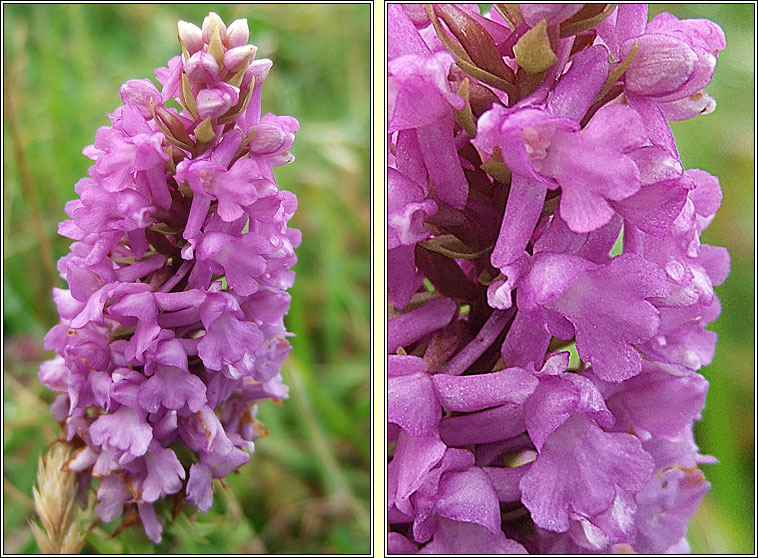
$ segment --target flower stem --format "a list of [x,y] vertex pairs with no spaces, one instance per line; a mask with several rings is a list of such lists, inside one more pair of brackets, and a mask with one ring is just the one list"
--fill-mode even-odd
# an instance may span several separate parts
[[515,312],[515,308],[511,308],[507,310],[494,310],[481,329],[477,336],[452,359],[448,363],[441,371],[441,373],[453,375],[460,375],[468,369],[492,344],[505,327]]

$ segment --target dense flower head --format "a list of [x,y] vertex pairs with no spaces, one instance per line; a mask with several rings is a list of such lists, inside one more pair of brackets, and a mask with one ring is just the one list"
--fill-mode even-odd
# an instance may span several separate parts
[[476,5],[389,5],[388,10],[388,440],[388,551],[393,554],[656,553],[687,551],[687,523],[710,486],[697,465],[716,461],[699,453],[691,433],[704,405],[708,383],[698,371],[714,357],[716,335],[705,328],[721,311],[714,289],[729,274],[729,252],[699,240],[722,202],[718,179],[701,170],[685,170],[668,123],[712,112],[716,102],[704,92],[726,41],[719,26],[707,20],[681,20],[664,13],[647,22],[647,5],[581,4],[498,4],[482,15]]
[[286,225],[298,206],[294,195],[278,188],[271,168],[294,160],[289,152],[299,125],[292,116],[261,115],[261,87],[271,66],[271,60],[255,60],[256,47],[248,44],[247,20],[236,20],[228,27],[212,12],[199,27],[181,20],[178,25],[182,53],[156,72],[161,90],[148,79],[130,79],[121,88],[122,105],[109,115],[112,125],[98,129],[94,143],[83,151],[95,163],[75,187],[79,198],[65,205],[69,220],[60,223],[59,233],[75,241],[57,267],[69,287],[52,292],[61,318],[45,337],[45,349],[54,349],[58,356],[40,366],[40,381],[60,393],[52,410],[63,426],[65,437],[79,448],[67,468],[79,473],[85,487],[92,477],[99,479],[95,511],[104,522],[120,517],[125,506],[136,507],[149,539],[160,542],[162,527],[154,505],[168,494],[205,512],[213,502],[213,480],[224,477],[248,461],[256,439],[267,432],[256,418],[257,405],[265,399],[282,400],[288,395],[279,370],[290,349],[283,320],[288,309],[300,232]]

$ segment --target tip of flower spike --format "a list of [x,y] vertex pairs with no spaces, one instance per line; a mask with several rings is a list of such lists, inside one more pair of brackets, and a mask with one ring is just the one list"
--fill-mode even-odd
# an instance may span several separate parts
[[237,47],[246,45],[248,41],[250,33],[247,21],[246,19],[237,19],[231,23],[227,29],[227,33],[225,41],[227,48],[231,49]]
[[202,33],[201,29],[192,23],[181,20],[177,22],[179,40],[191,55],[192,54],[202,49],[203,43]]
[[264,81],[267,77],[271,69],[273,62],[269,59],[265,59],[254,60],[250,65],[251,70],[249,70],[256,83],[260,83]]
[[226,38],[227,33],[227,29],[222,19],[214,12],[210,12],[203,21],[202,28],[202,39],[205,43],[209,43],[213,37],[216,29],[218,29],[219,37],[222,41]]
[[254,58],[258,48],[253,45],[241,45],[243,46],[234,47],[225,52],[223,56],[223,65],[226,70],[232,73],[234,73],[246,70]]

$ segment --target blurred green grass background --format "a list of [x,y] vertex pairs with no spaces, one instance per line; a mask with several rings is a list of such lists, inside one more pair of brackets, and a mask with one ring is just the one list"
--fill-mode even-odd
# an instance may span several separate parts
[[[54,263],[67,252],[69,241],[55,234],[66,201],[75,198],[73,187],[91,163],[80,152],[93,141],[97,127],[110,124],[105,115],[120,104],[119,87],[127,78],[154,78],[153,70],[178,53],[175,21],[182,19],[199,24],[209,11],[215,11],[227,22],[246,16],[260,57],[271,57],[275,64],[263,88],[263,111],[296,116],[302,125],[293,149],[296,163],[275,169],[279,186],[297,194],[300,208],[290,224],[304,231],[287,327],[298,335],[282,372],[291,397],[280,407],[266,401],[259,414],[271,434],[256,443],[256,455],[218,491],[212,511],[181,518],[165,529],[163,544],[152,546],[138,526],[108,540],[118,521],[94,528],[83,551],[91,553],[239,554],[254,553],[369,553],[370,472],[370,5],[5,5],[3,30],[5,86],[3,194],[4,342],[3,401],[4,503],[3,525],[4,553],[40,553],[25,520],[32,514],[31,495],[39,455],[59,432],[47,408],[53,397],[35,378],[39,363],[50,356],[42,351],[42,336],[57,320],[49,288],[64,285],[55,272]],[[15,146],[8,110],[17,124],[20,155]]]
[[688,538],[693,552],[698,554],[755,553],[755,274],[755,87],[755,4],[746,4],[651,4],[649,18],[666,11],[680,18],[707,18],[719,24],[725,32],[727,48],[720,53],[713,81],[705,90],[716,99],[718,106],[714,113],[686,121],[673,123],[672,128],[685,168],[701,168],[719,178],[723,194],[722,205],[713,222],[701,237],[704,243],[727,247],[731,255],[731,273],[724,284],[715,289],[722,303],[722,315],[708,327],[720,335],[713,363],[701,371],[710,384],[702,421],[695,424],[695,434],[702,453],[718,457],[720,464],[701,466],[713,488],[704,499],[690,525]]

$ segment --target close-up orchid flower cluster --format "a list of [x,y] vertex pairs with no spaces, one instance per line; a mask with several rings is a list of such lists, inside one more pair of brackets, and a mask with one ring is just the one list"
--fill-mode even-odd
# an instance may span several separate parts
[[299,127],[293,116],[261,115],[261,89],[273,62],[255,58],[256,47],[248,44],[249,30],[245,18],[227,25],[211,12],[200,27],[179,20],[178,31],[181,53],[155,72],[161,88],[148,79],[130,79],[121,88],[122,105],[108,115],[112,125],[98,129],[94,143],[83,151],[94,163],[75,188],[79,198],[65,205],[70,219],[59,224],[59,234],[74,240],[69,253],[58,261],[58,270],[69,287],[52,291],[61,320],[45,336],[45,347],[58,355],[42,365],[39,376],[44,385],[60,393],[51,410],[63,427],[63,437],[76,449],[64,468],[77,474],[80,494],[85,500],[93,478],[98,480],[96,513],[104,523],[137,512],[149,539],[160,543],[163,529],[155,506],[169,495],[206,513],[213,503],[213,480],[225,477],[249,460],[256,439],[267,433],[255,416],[259,402],[288,398],[279,370],[290,349],[283,318],[288,311],[300,232],[286,225],[298,206],[294,194],[278,188],[271,168],[294,160],[289,152]]
[[703,19],[679,19],[665,12],[649,20],[645,4],[496,4],[483,15],[474,4],[388,5],[388,13],[388,502],[388,549],[391,554],[686,553],[688,522],[710,485],[700,467],[717,459],[700,453],[693,437],[693,422],[701,417],[709,384],[699,371],[715,356],[716,334],[705,328],[721,314],[714,288],[730,274],[727,249],[700,243],[701,234],[714,218],[723,198],[718,179],[704,170],[684,168],[669,123],[712,113],[717,103],[706,93],[726,38],[717,23]]

